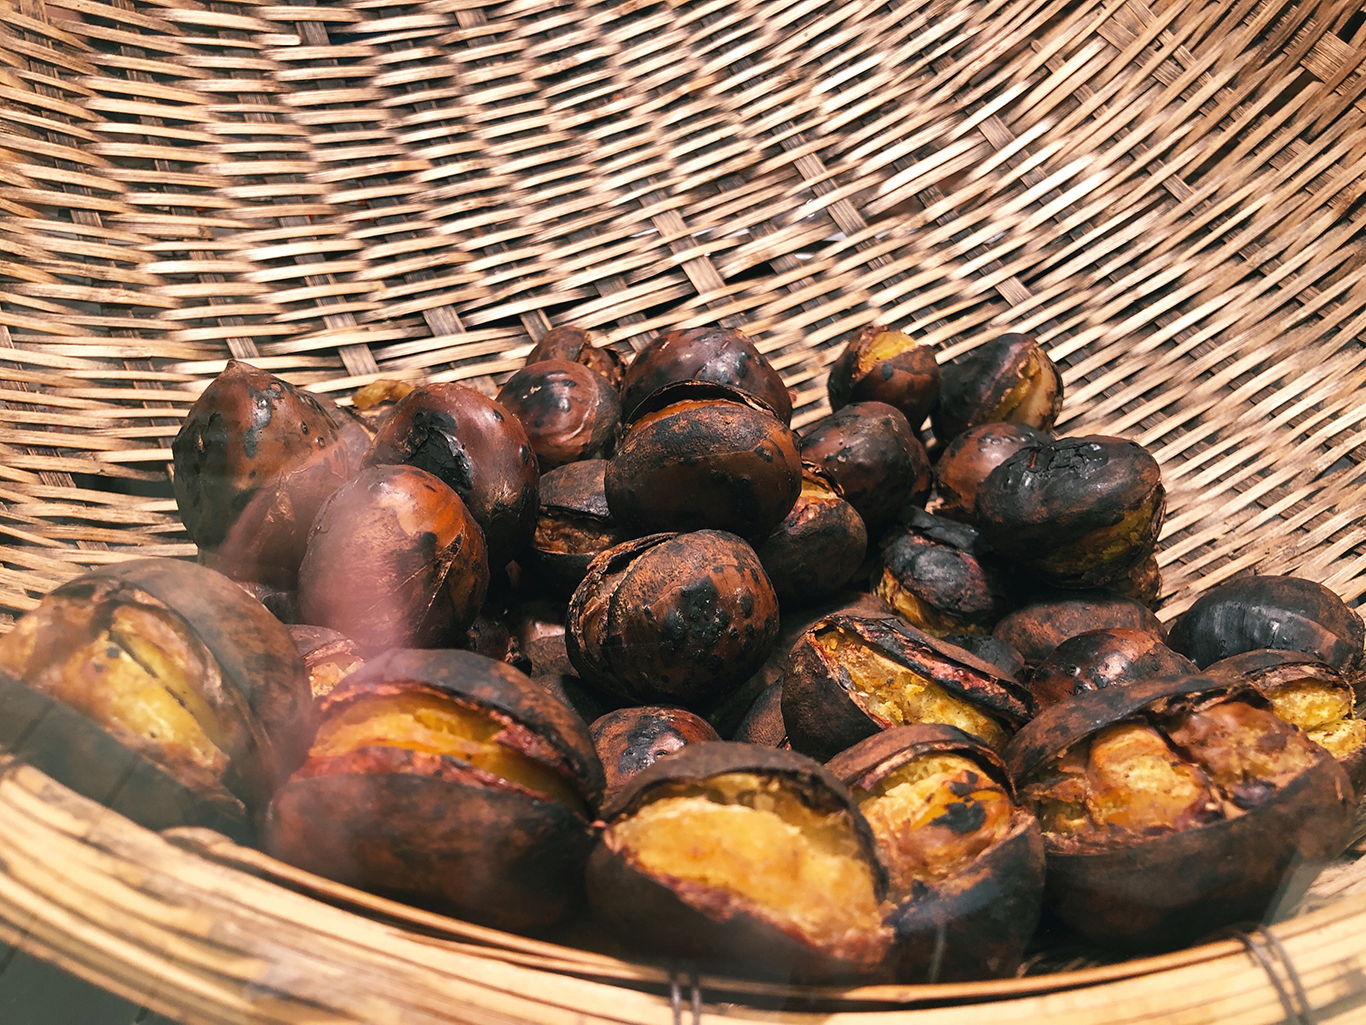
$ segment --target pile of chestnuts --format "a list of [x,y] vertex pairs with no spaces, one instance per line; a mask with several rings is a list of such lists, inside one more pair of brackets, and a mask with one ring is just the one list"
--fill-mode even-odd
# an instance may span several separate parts
[[1055,436],[1064,390],[1059,370],[1033,338],[1002,334],[949,366],[907,333],[872,325],[850,340],[829,371],[830,415],[794,432],[791,397],[780,375],[743,332],[718,326],[667,332],[624,361],[569,325],[548,332],[494,399],[461,384],[374,385],[354,398],[361,415],[236,361],[195,402],[172,446],[176,498],[201,564],[148,560],[111,565],[56,589],[0,643],[0,744],[151,828],[208,824],[309,872],[488,926],[693,964],[702,970],[798,983],[949,982],[1013,975],[1050,935],[1122,952],[1165,950],[1283,912],[1347,843],[1366,764],[1362,618],[1327,588],[1295,577],[1239,577],[1212,587],[1168,628],[1155,614],[1162,583],[1156,555],[1166,502],[1159,464],[1140,444],[1112,436]]

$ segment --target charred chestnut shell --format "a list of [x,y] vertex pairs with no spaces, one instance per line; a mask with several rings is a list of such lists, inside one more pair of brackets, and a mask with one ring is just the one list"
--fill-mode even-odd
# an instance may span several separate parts
[[533,539],[526,551],[526,563],[545,578],[554,590],[568,594],[581,582],[591,561],[602,552],[630,538],[629,534],[615,523],[608,508],[605,490],[606,460],[585,460],[554,469],[542,477],[540,483],[540,507]]
[[605,490],[609,507],[615,520],[638,531],[724,530],[749,538],[761,538],[773,530],[788,515],[801,491],[802,470],[795,437],[784,424],[766,412],[743,403],[721,400],[679,402],[639,418],[631,427],[605,473]]
[[985,423],[1002,421],[1023,424],[1044,431],[1050,430],[1055,423],[1063,402],[1064,386],[1056,366],[1034,339],[1018,334],[1006,334],[975,349],[960,362],[943,367],[940,397],[932,416],[935,437],[942,443],[947,443],[971,427]]
[[607,798],[620,791],[633,776],[663,756],[671,754],[690,744],[719,741],[720,737],[707,721],[684,709],[668,706],[653,705],[628,707],[609,712],[591,723],[590,733],[605,773]]
[[362,888],[448,909],[464,918],[501,928],[525,931],[548,928],[571,912],[580,900],[584,865],[592,839],[589,823],[603,789],[603,776],[584,722],[570,710],[512,667],[466,651],[400,649],[384,653],[351,675],[320,703],[321,723],[307,762],[273,798],[268,818],[267,850],[290,864]]
[[616,351],[607,346],[597,347],[592,344],[588,332],[578,328],[567,326],[559,326],[548,331],[529,353],[526,362],[527,366],[546,360],[563,360],[578,363],[602,376],[614,391],[619,389],[624,370],[623,362]]
[[434,474],[455,491],[483,531],[490,567],[502,567],[534,533],[539,475],[536,458],[521,423],[496,402],[471,389],[453,384],[434,384],[412,390],[397,405],[377,434],[366,459],[366,466],[407,464]]
[[656,338],[638,352],[624,373],[621,388],[622,420],[628,424],[667,405],[685,399],[727,398],[757,404],[786,424],[791,423],[791,400],[781,378],[748,338],[739,331],[715,327],[671,331]]
[[519,419],[537,458],[542,472],[567,463],[610,456],[620,431],[620,404],[616,393],[603,376],[578,363],[560,360],[548,360],[529,365],[512,376],[498,393],[497,402]]
[[1304,652],[1353,677],[1362,672],[1366,630],[1360,616],[1329,589],[1313,581],[1291,576],[1261,576],[1236,579],[1209,589],[1172,624],[1170,645],[1203,668],[1217,661],[1252,650],[1270,648]]
[[364,661],[359,646],[340,632],[328,628],[303,625],[295,625],[288,628],[306,668],[311,692],[315,700],[327,695],[342,678],[362,665]]
[[976,519],[976,495],[981,484],[997,466],[1021,449],[1045,440],[1043,433],[1027,425],[1001,422],[992,422],[969,428],[950,441],[934,465],[935,487],[942,501],[939,514],[973,524]]
[[862,564],[867,549],[867,533],[860,516],[821,472],[804,466],[800,494],[791,510],[777,528],[755,547],[782,605],[798,605],[820,600],[837,592],[849,582]]
[[994,636],[1012,645],[1020,654],[1027,665],[1036,666],[1064,641],[1090,631],[1119,628],[1143,631],[1164,642],[1167,638],[1166,629],[1150,609],[1134,600],[1102,592],[1089,592],[1039,598],[1003,618],[992,631]]
[[1043,711],[1015,737],[1005,757],[1018,790],[1039,813],[1047,851],[1048,901],[1062,921],[1096,943],[1132,950],[1177,948],[1234,922],[1264,920],[1273,907],[1291,907],[1320,867],[1340,854],[1349,837],[1354,799],[1345,773],[1330,755],[1264,708],[1265,702],[1249,688],[1239,692],[1204,676],[1147,681],[1085,693]]
[[779,631],[777,599],[754,551],[738,536],[719,531],[701,531],[688,534],[655,534],[619,545],[597,557],[569,603],[566,640],[570,661],[585,680],[636,703],[673,703],[704,710],[752,675],[766,659]]
[[922,724],[894,728],[869,738],[833,758],[826,767],[852,791],[871,826],[890,877],[889,898],[895,906],[891,921],[898,937],[893,952],[894,975],[900,982],[935,983],[1011,976],[1018,967],[1041,915],[1044,886],[1044,852],[1041,832],[1035,816],[1014,803],[1012,786],[999,754],[950,725]]
[[941,373],[932,348],[918,343],[907,334],[874,325],[862,329],[831,367],[827,385],[831,408],[837,410],[853,402],[866,401],[883,402],[900,409],[915,430],[922,425],[938,398],[941,385]]
[[826,759],[885,729],[920,722],[937,722],[958,727],[998,749],[1004,748],[1015,728],[1029,717],[1028,697],[1018,683],[969,653],[914,629],[898,617],[866,618],[836,614],[816,623],[792,648],[782,694],[782,714],[793,749]]
[[1129,629],[1108,629],[1084,633],[1063,642],[1038,665],[1031,677],[1030,688],[1036,709],[1042,709],[1066,700],[1082,692],[1127,685],[1146,679],[1194,674],[1197,670],[1191,661],[1171,650],[1151,633]]
[[[865,977],[878,970],[890,943],[890,931],[882,924],[879,904],[886,885],[872,836],[846,789],[818,763],[793,752],[746,744],[716,742],[689,746],[643,769],[603,810],[605,826],[588,865],[588,896],[599,917],[627,941],[666,956],[698,959],[717,970],[806,983]],[[683,828],[687,842],[673,834]]]

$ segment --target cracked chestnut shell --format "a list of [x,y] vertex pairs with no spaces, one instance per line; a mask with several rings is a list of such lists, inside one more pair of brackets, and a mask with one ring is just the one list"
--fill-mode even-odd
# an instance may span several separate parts
[[889,900],[896,906],[890,919],[897,936],[892,958],[895,979],[907,983],[955,982],[1014,975],[1040,919],[1044,890],[1044,851],[1041,831],[1035,816],[1015,803],[1009,776],[998,754],[951,725],[922,724],[895,728],[870,737],[828,761],[827,768],[851,790],[878,843],[879,854],[889,876]]
[[1129,629],[1107,629],[1084,633],[1064,641],[1043,659],[1032,674],[1029,687],[1037,710],[1066,700],[1082,692],[1127,685],[1146,679],[1194,674],[1198,671],[1191,661],[1173,651],[1151,633]]
[[482,530],[490,567],[501,567],[531,538],[535,527],[539,473],[536,458],[521,423],[496,402],[471,389],[454,384],[434,384],[414,389],[402,398],[377,433],[366,459],[367,466],[408,464],[435,475],[456,492]]
[[519,419],[536,454],[541,472],[576,461],[610,456],[620,432],[620,405],[616,392],[601,375],[578,363],[561,360],[545,360],[528,366],[514,374],[497,394],[497,402]]
[[956,726],[1001,751],[1017,727],[1029,717],[1028,695],[1018,683],[968,652],[916,630],[895,615],[873,618],[836,614],[819,621],[792,646],[782,692],[782,714],[793,749],[826,759],[870,736],[894,726],[928,722]]
[[354,641],[337,631],[328,628],[304,625],[292,625],[288,629],[305,664],[311,692],[315,700],[327,695],[341,679],[365,663],[360,648]]
[[928,456],[903,413],[882,402],[859,402],[848,405],[806,428],[801,436],[801,458],[815,465],[836,483],[844,497],[860,515],[871,539],[877,537],[895,518],[905,503],[923,504],[931,490],[931,468]]
[[236,583],[208,568],[169,559],[144,559],[115,564],[87,573],[54,590],[0,641],[0,739],[9,751],[70,787],[153,829],[206,824],[241,839],[250,834],[250,820],[303,759],[313,727],[312,702],[303,662],[286,628]]
[[1292,576],[1256,576],[1236,579],[1211,588],[1172,623],[1170,645],[1203,668],[1234,655],[1263,648],[1301,651],[1355,678],[1363,670],[1363,644],[1366,634],[1361,617],[1330,589],[1316,582]]
[[1125,577],[1132,568],[1154,552],[1165,508],[1165,494],[1157,461],[1136,443],[1104,435],[1048,440],[1018,451],[994,470],[979,487],[976,506],[978,526],[988,545],[1052,583],[1067,587],[1097,587]]
[[622,419],[627,424],[676,401],[712,398],[725,398],[757,404],[786,424],[791,423],[791,398],[780,376],[746,336],[738,331],[715,326],[671,331],[654,339],[636,354],[624,374],[621,386]]
[[782,605],[797,605],[821,600],[837,592],[849,582],[862,564],[867,546],[867,532],[859,515],[822,473],[806,465],[803,469],[800,494],[792,509],[774,531],[756,545],[756,550]]
[[393,650],[380,655],[342,681],[320,704],[321,721],[306,762],[274,796],[267,819],[266,848],[274,857],[328,878],[423,905],[440,907],[468,920],[515,931],[541,931],[567,917],[581,901],[585,861],[592,842],[590,823],[603,789],[603,776],[586,726],[577,715],[512,667],[463,650]]
[[684,709],[660,705],[624,707],[607,713],[590,724],[590,733],[606,779],[606,793],[608,800],[623,788],[632,777],[662,757],[673,753],[690,744],[719,741],[720,737],[706,720]]
[[847,790],[821,765],[791,751],[720,741],[689,746],[644,768],[603,810],[604,828],[588,862],[588,896],[600,919],[626,941],[660,955],[700,960],[709,970],[798,982],[821,982],[865,978],[878,972],[892,939],[880,906],[886,883],[872,836]]
[[1252,688],[1230,688],[1205,676],[1145,681],[1081,694],[1041,712],[1013,741],[1005,756],[1017,789],[1041,820],[1047,857],[1047,900],[1060,919],[1093,942],[1129,951],[1178,948],[1234,922],[1263,921],[1294,904],[1320,868],[1339,855],[1349,841],[1354,799],[1346,774],[1329,753],[1273,714]]
[[976,495],[981,484],[997,466],[1021,449],[1043,441],[1046,436],[1034,428],[1024,424],[993,422],[972,427],[956,436],[944,449],[934,466],[935,488],[941,499],[940,515],[970,523],[976,522]]
[[624,543],[600,555],[568,603],[566,645],[571,663],[585,681],[635,703],[678,704],[694,710],[705,710],[748,679],[762,665],[779,633],[777,598],[753,550],[738,536],[719,531],[701,531],[687,534],[656,534]]
[[569,594],[581,582],[591,561],[603,551],[629,539],[629,534],[613,520],[605,494],[606,460],[586,460],[556,468],[543,476],[540,482],[540,506],[532,542],[525,551],[525,561],[557,591]]
[[1059,370],[1035,340],[1012,332],[976,348],[960,362],[943,367],[939,400],[932,414],[935,437],[942,443],[947,443],[973,426],[991,422],[1021,423],[1045,432],[1053,427],[1063,403],[1064,389]]
[[765,411],[740,402],[715,399],[679,402],[640,417],[631,427],[605,473],[605,494],[614,519],[639,532],[721,529],[748,538],[761,538],[776,528],[790,512],[801,491],[802,469],[795,436],[783,423]]
[[378,465],[365,470],[328,500],[317,516],[300,573],[299,599],[302,618],[309,624],[339,630],[367,651],[416,645],[431,646],[465,629],[479,612],[489,585],[489,568],[481,530],[456,493],[433,475],[412,466]]
[[607,346],[594,346],[587,330],[569,326],[559,326],[548,331],[529,353],[526,360],[527,366],[546,360],[563,360],[578,363],[602,376],[614,391],[619,389],[624,371],[623,361],[616,351]]
[[172,444],[175,496],[182,521],[206,564],[237,580],[258,582],[286,589],[293,588],[312,520],[324,500],[351,477],[357,465],[332,420],[317,399],[269,373],[233,359],[191,406]]
[[1039,597],[1001,619],[993,630],[993,636],[1012,645],[1020,654],[1027,665],[1036,666],[1064,641],[1090,631],[1119,628],[1144,631],[1164,643],[1167,639],[1167,630],[1150,609],[1135,600],[1103,592],[1073,592],[1067,594]]
[[874,325],[862,329],[831,366],[827,385],[831,408],[837,410],[853,402],[876,401],[889,404],[900,410],[915,430],[922,425],[938,398],[941,385],[941,373],[932,348],[918,343],[905,333]]

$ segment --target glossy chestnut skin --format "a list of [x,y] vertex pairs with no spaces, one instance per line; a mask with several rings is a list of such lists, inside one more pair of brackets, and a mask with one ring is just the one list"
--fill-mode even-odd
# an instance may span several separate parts
[[[1182,946],[1235,922],[1266,920],[1268,913],[1292,907],[1321,867],[1339,855],[1349,839],[1354,797],[1345,773],[1330,755],[1282,723],[1264,709],[1265,701],[1248,688],[1240,691],[1201,676],[1146,681],[1082,694],[1043,711],[1016,736],[1005,757],[1018,791],[1031,803],[1043,802],[1056,784],[1060,752],[1077,752],[1078,759],[1097,758],[1095,745],[1130,723],[1157,731],[1167,762],[1184,770],[1210,790],[1213,799],[1163,826],[1153,824],[1141,832],[1112,829],[1108,836],[1051,832],[1048,817],[1042,817],[1047,858],[1047,899],[1058,917],[1093,942],[1126,950],[1162,950]],[[1263,779],[1252,773],[1227,794],[1219,778],[1235,772],[1240,758],[1250,766],[1283,755],[1300,759],[1304,768]],[[1264,738],[1241,748],[1220,723],[1254,721]],[[1154,798],[1178,807],[1182,801],[1163,794]]]
[[1211,588],[1172,623],[1170,645],[1203,668],[1242,652],[1268,648],[1303,652],[1353,677],[1361,673],[1366,632],[1360,615],[1329,589],[1313,581],[1291,576],[1242,577]]
[[[412,902],[447,909],[465,919],[519,932],[545,929],[572,913],[581,898],[583,865],[593,836],[588,823],[603,790],[603,777],[586,726],[578,716],[510,666],[464,651],[393,649],[351,675],[320,703],[321,727],[308,761],[273,798],[267,820],[266,848],[273,856],[317,874]],[[364,728],[366,712],[388,701],[389,719],[399,721],[391,709],[407,700],[482,718],[497,732],[480,742],[494,753],[491,765],[530,764],[544,784],[508,778],[463,757],[380,735],[340,753],[330,745],[329,723]]]
[[587,882],[589,900],[602,921],[632,944],[668,957],[685,957],[717,972],[800,982],[825,982],[865,978],[878,972],[891,942],[890,932],[884,926],[846,933],[830,944],[817,945],[777,920],[765,905],[721,887],[650,872],[616,838],[616,826],[640,812],[661,794],[705,790],[710,781],[738,773],[752,776],[797,797],[804,806],[842,821],[867,866],[876,898],[882,897],[886,883],[868,825],[858,813],[848,791],[820,764],[792,751],[724,741],[688,746],[639,772],[603,809],[605,828],[589,859]]
[[623,421],[628,424],[673,402],[689,399],[725,398],[758,404],[787,425],[791,420],[791,400],[783,380],[743,333],[735,330],[715,326],[671,331],[656,338],[637,353],[624,373],[620,389]]
[[1173,651],[1150,633],[1129,629],[1108,629],[1084,633],[1063,642],[1037,666],[1030,680],[1030,689],[1036,708],[1040,710],[1066,700],[1079,693],[1111,687],[1128,685],[1142,680],[1168,676],[1184,676],[1196,673],[1197,669],[1191,661]]
[[1000,620],[993,630],[993,636],[1010,644],[1019,652],[1027,665],[1037,666],[1059,645],[1068,639],[1091,631],[1116,628],[1141,630],[1166,643],[1167,630],[1149,608],[1132,599],[1098,591],[1059,593],[1038,598]]
[[616,351],[606,346],[599,347],[592,345],[588,331],[570,326],[559,326],[548,331],[529,353],[526,360],[527,366],[546,360],[563,360],[578,363],[602,376],[614,391],[619,389],[624,371],[623,361]]
[[655,534],[619,545],[597,557],[568,605],[566,644],[571,663],[585,681],[634,703],[669,703],[704,711],[752,675],[769,655],[779,629],[777,598],[753,550],[736,535],[709,530],[685,534]]
[[560,360],[545,360],[528,366],[514,374],[503,386],[497,396],[497,402],[519,419],[536,454],[542,473],[555,467],[581,460],[602,458],[611,455],[620,432],[620,404],[615,391],[601,375],[578,363]]
[[761,409],[737,402],[713,399],[679,402],[641,417],[632,425],[606,470],[605,491],[613,519],[636,532],[723,530],[754,539],[765,537],[785,519],[800,495],[802,467],[795,436],[783,423]]
[[831,366],[827,387],[832,410],[837,410],[853,402],[876,401],[892,405],[903,413],[915,430],[922,425],[938,398],[941,385],[941,373],[932,347],[917,344],[910,336],[876,325],[863,328]]
[[812,463],[834,480],[845,498],[861,516],[871,539],[877,537],[895,518],[905,503],[923,504],[931,489],[931,469],[928,456],[903,413],[883,402],[859,402],[848,405],[804,429],[801,439],[801,459]]
[[535,526],[539,473],[536,458],[521,423],[496,402],[471,389],[454,384],[432,384],[414,390],[401,399],[377,433],[366,459],[367,466],[408,464],[435,475],[455,491],[483,531],[490,567],[502,567],[531,538]]
[[1018,334],[1006,334],[975,349],[960,362],[943,367],[939,400],[932,414],[935,438],[946,444],[971,427],[985,423],[1001,421],[1024,424],[1042,431],[1049,431],[1055,423],[1063,402],[1064,388],[1058,369],[1034,339]]
[[[899,617],[866,618],[836,614],[820,621],[802,636],[792,648],[782,690],[782,714],[793,749],[826,759],[883,730],[920,721],[955,725],[1002,749],[1012,732],[1029,717],[1028,693],[1015,681],[969,653],[916,630]],[[927,696],[905,708],[872,689],[874,678],[892,688],[899,684],[887,674],[905,671],[933,685]],[[841,643],[875,654],[876,662],[865,670]]]
[[203,562],[236,580],[259,582],[286,589],[293,588],[312,520],[324,500],[351,477],[357,467],[332,420],[316,398],[251,365],[233,359],[193,404],[172,443],[176,501],[185,528],[200,549]]
[[940,638],[951,633],[985,634],[1014,607],[1008,584],[1008,568],[983,544],[977,531],[969,526],[912,508],[903,519],[905,529],[890,534],[884,541],[880,569],[873,585],[877,594],[913,626]]
[[824,599],[847,585],[863,562],[867,547],[867,532],[859,515],[823,474],[809,466],[804,466],[800,494],[792,509],[774,531],[756,545],[756,551],[782,604],[786,606],[804,604]]
[[992,830],[998,834],[980,851],[965,850],[954,859],[967,861],[942,878],[916,879],[909,885],[898,886],[898,873],[890,870],[889,898],[896,905],[891,920],[898,938],[892,953],[894,978],[903,983],[953,982],[1013,976],[1040,920],[1044,889],[1044,844],[1037,819],[1013,801],[1013,787],[999,754],[954,727],[935,724],[896,727],[868,738],[831,759],[826,767],[850,789],[867,815],[879,784],[886,785],[897,770],[926,757],[949,755],[974,763],[981,779],[962,778],[948,785],[956,800],[917,820],[869,818],[885,864],[900,864],[922,846],[931,857],[975,842],[972,836],[992,819],[970,788],[976,785],[1009,806],[1009,818]]
[[662,757],[677,751],[689,744],[717,741],[721,739],[707,721],[684,709],[659,705],[625,707],[607,713],[590,724],[590,734],[606,777],[606,794],[609,799],[623,788],[633,776]]
[[589,565],[598,554],[629,539],[629,533],[615,522],[608,507],[605,489],[606,460],[585,460],[558,467],[545,474],[540,481],[540,504],[534,537],[522,556],[525,564],[543,578],[554,591],[569,594],[582,581]]
[[979,487],[976,508],[978,526],[988,544],[1052,584],[1067,587],[1094,587],[1124,578],[1134,566],[1153,554],[1165,509],[1165,496],[1158,464],[1140,445],[1119,438],[1091,436],[1045,441],[1018,451],[994,470]]
[[957,435],[944,449],[934,466],[935,488],[941,499],[940,515],[970,523],[976,522],[976,496],[980,485],[993,470],[1020,449],[1044,440],[1043,433],[1027,425],[1002,422],[990,422],[970,428]]
[[479,612],[489,585],[489,566],[480,529],[457,495],[436,477],[413,466],[378,465],[365,470],[328,500],[317,516],[300,573],[300,608],[305,623],[339,630],[367,652],[414,645],[431,646],[464,630]]

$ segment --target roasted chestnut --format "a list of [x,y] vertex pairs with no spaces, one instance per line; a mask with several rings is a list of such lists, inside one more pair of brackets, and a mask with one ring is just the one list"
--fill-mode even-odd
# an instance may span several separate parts
[[1134,566],[1122,577],[1105,585],[1105,589],[1121,596],[1131,598],[1150,608],[1158,608],[1163,581],[1155,553]]
[[1170,645],[1203,668],[1234,655],[1265,648],[1304,652],[1355,679],[1362,671],[1366,629],[1359,614],[1323,584],[1292,576],[1255,576],[1236,579],[1209,589],[1172,623]]
[[839,494],[832,482],[820,471],[808,466],[803,468],[800,494],[792,509],[774,531],[756,545],[756,551],[773,585],[779,600],[784,606],[803,604],[823,599],[837,592],[849,582],[862,564],[867,549],[867,533],[857,512]]
[[573,671],[568,660],[565,642],[565,609],[563,605],[543,599],[538,599],[517,606],[509,611],[509,622],[517,638],[520,649],[532,663],[531,675],[567,673]]
[[1059,645],[1068,639],[1095,630],[1120,628],[1144,631],[1164,643],[1167,638],[1166,629],[1149,608],[1134,600],[1103,592],[1074,592],[1038,598],[1003,618],[993,629],[993,636],[1012,645],[1020,654],[1027,665],[1037,666]]
[[615,391],[619,389],[624,370],[622,359],[611,347],[592,345],[588,331],[570,326],[559,326],[548,331],[529,353],[526,362],[527,366],[546,360],[563,360],[578,363],[601,375]]
[[78,791],[103,802],[151,829],[202,823],[243,838],[249,831],[250,816],[262,810],[271,793],[302,762],[313,726],[311,697],[304,665],[285,626],[231,580],[203,567],[172,560],[148,559],[113,564],[80,576],[50,593],[0,641],[0,676],[13,677],[0,699],[4,713],[0,736],[8,750]]
[[251,365],[233,359],[193,404],[172,443],[175,495],[182,522],[208,565],[237,580],[260,582],[287,589],[293,588],[311,523],[322,502],[350,478],[357,468],[330,417],[314,397]]
[[914,627],[939,638],[951,633],[986,634],[1014,606],[1008,588],[1008,569],[982,542],[975,528],[912,508],[905,517],[906,528],[885,540],[875,589],[877,594]]
[[931,471],[929,459],[906,418],[899,410],[880,402],[861,402],[848,405],[806,428],[801,437],[801,459],[813,463],[834,481],[843,495],[862,518],[870,538],[876,538],[893,520],[906,502],[923,504],[931,490]]
[[1038,443],[1046,438],[1043,433],[1025,424],[991,422],[967,429],[951,440],[934,465],[935,488],[942,501],[938,514],[969,523],[975,522],[977,492],[981,484],[994,469],[1022,448]]
[[1123,578],[1134,566],[1153,554],[1165,509],[1165,495],[1157,462],[1138,444],[1117,438],[1092,436],[1049,440],[1020,450],[991,472],[979,488],[976,502],[977,524],[988,545],[1050,582],[1066,587],[1093,587]]
[[761,692],[729,739],[739,742],[757,744],[773,747],[790,747],[781,710],[782,685],[780,681],[768,686]]
[[434,384],[412,390],[397,405],[377,434],[365,461],[368,466],[407,464],[434,474],[455,491],[483,531],[490,567],[502,567],[532,535],[535,527],[539,473],[534,452],[520,422],[492,400],[471,389],[454,384]]
[[851,790],[876,839],[881,860],[888,871],[896,942],[892,955],[896,980],[909,983],[955,982],[1009,976],[1016,972],[1040,919],[1044,888],[1044,850],[1039,824],[1032,814],[1015,804],[1006,768],[995,751],[951,726],[923,724],[895,728],[869,738],[833,758],[826,767]]
[[891,931],[883,924],[881,902],[886,884],[868,825],[858,813],[847,790],[820,765],[791,751],[722,741],[688,746],[640,771],[602,812],[605,826],[588,862],[588,896],[599,917],[628,942],[665,956],[698,959],[718,971],[805,982],[865,978],[878,969],[890,946]]
[[266,848],[275,857],[325,877],[420,904],[438,906],[470,921],[518,931],[544,930],[569,915],[581,898],[584,865],[592,839],[590,824],[604,786],[586,723],[512,667],[463,650],[395,650],[382,654],[343,680],[320,704],[321,721],[306,762],[272,799],[267,819]]
[[537,572],[556,591],[569,593],[581,582],[592,559],[607,549],[628,539],[630,535],[613,521],[605,493],[606,460],[586,460],[556,468],[542,476],[539,487],[540,505],[533,539],[525,554],[526,565]]
[[1131,684],[1141,680],[1194,674],[1197,669],[1191,661],[1173,651],[1152,634],[1145,631],[1121,628],[1091,631],[1063,641],[1037,666],[1030,680],[1030,689],[1036,710],[1051,706],[1082,692]]
[[538,460],[542,472],[568,463],[611,456],[620,432],[620,404],[616,393],[603,376],[578,363],[559,360],[548,360],[529,365],[512,376],[497,394],[497,402],[519,419]]
[[933,429],[938,442],[947,443],[973,426],[1000,421],[1024,424],[1042,431],[1051,430],[1063,404],[1064,388],[1059,370],[1035,340],[1012,332],[976,348],[960,362],[942,367],[942,383],[938,402],[932,414]]
[[302,618],[309,624],[336,629],[368,651],[413,645],[433,645],[465,629],[478,612],[488,588],[489,570],[481,531],[458,496],[438,478],[416,467],[379,465],[366,469],[327,501],[317,516],[300,571],[299,598]]
[[725,398],[759,405],[787,425],[791,420],[791,399],[781,378],[748,338],[739,331],[714,326],[671,331],[652,340],[636,354],[624,374],[621,386],[622,419],[628,424],[671,403],[687,399]]
[[569,602],[566,641],[570,661],[583,679],[633,702],[678,704],[703,711],[751,676],[767,657],[778,634],[778,599],[753,550],[736,535],[711,530],[685,534],[655,534],[619,545],[597,557]]
[[606,795],[609,799],[624,787],[630,778],[663,756],[677,751],[689,744],[717,741],[721,739],[707,721],[684,709],[658,705],[628,707],[609,712],[591,723],[590,733],[606,778]]
[[941,384],[941,373],[932,348],[921,344],[906,334],[879,326],[870,326],[862,329],[831,366],[827,385],[831,408],[836,410],[852,402],[875,401],[886,403],[900,410],[914,429],[919,429],[937,400]]
[[289,631],[305,664],[311,692],[315,700],[328,694],[340,680],[363,664],[364,660],[356,643],[339,632],[328,628],[303,625],[289,626]]
[[1276,716],[1252,688],[1228,688],[1204,676],[1146,681],[1083,693],[1043,711],[1016,736],[1005,756],[1018,790],[1040,818],[1047,852],[1048,899],[1058,918],[1095,943],[1131,950],[1160,950],[1184,945],[1235,922],[1263,920],[1298,900],[1320,867],[1339,855],[1348,841],[1355,801],[1345,772],[1326,751]]
[[942,639],[947,643],[968,651],[983,661],[995,667],[1002,676],[1020,681],[1024,679],[1026,664],[1024,658],[1013,645],[992,635],[966,634],[947,634]]
[[643,416],[632,425],[607,469],[604,489],[614,520],[638,531],[725,530],[749,538],[761,538],[775,529],[790,512],[801,491],[802,471],[795,435],[771,414],[743,403],[715,399],[679,402]]
[[792,648],[782,694],[782,714],[793,749],[826,759],[891,726],[928,722],[955,726],[1002,751],[1017,726],[1029,717],[1027,694],[1019,684],[969,653],[914,629],[898,617],[868,618],[837,614],[816,623]]

